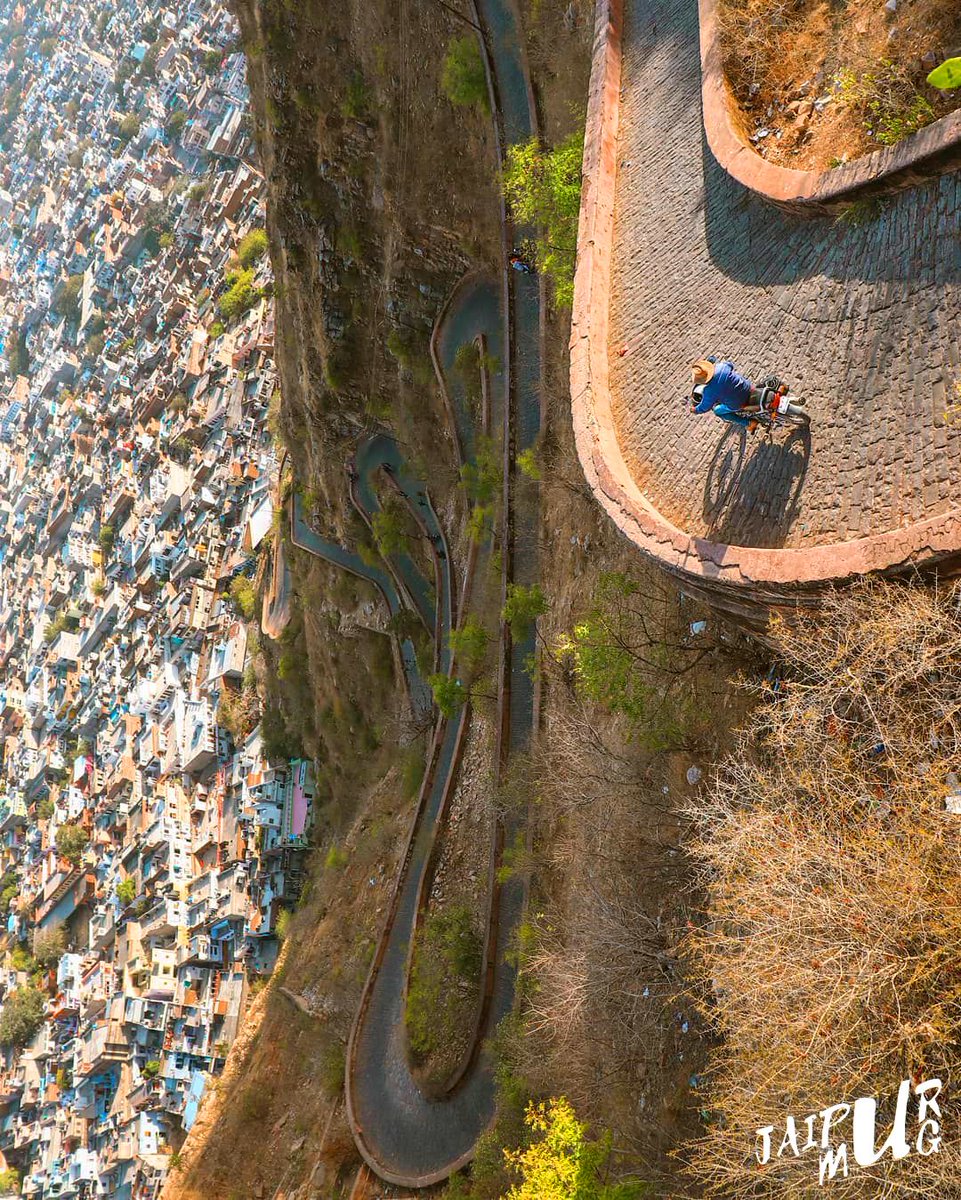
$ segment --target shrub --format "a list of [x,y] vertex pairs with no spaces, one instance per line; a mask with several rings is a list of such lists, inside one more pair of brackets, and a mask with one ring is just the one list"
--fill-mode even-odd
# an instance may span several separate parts
[[329,870],[341,870],[346,866],[349,860],[349,856],[346,851],[334,844],[329,849],[325,858],[325,868]]
[[237,257],[244,268],[250,267],[264,255],[268,246],[267,232],[262,228],[256,228],[247,233],[241,240],[237,248]]
[[136,896],[136,884],[133,878],[128,877],[122,880],[117,886],[115,890],[118,901],[124,907],[129,907],[133,902]]
[[16,1168],[10,1167],[0,1171],[0,1194],[7,1195],[20,1195],[21,1180],[19,1171]]
[[542,472],[535,451],[529,447],[516,456],[516,464],[518,468],[524,476],[536,482],[542,480]]
[[[961,1026],[957,997],[956,947],[961,936],[961,826],[945,799],[958,793],[961,751],[957,714],[961,651],[961,592],[873,582],[828,595],[817,613],[771,626],[770,635],[783,664],[780,688],[756,687],[759,703],[712,786],[691,813],[699,833],[694,848],[707,898],[704,922],[691,929],[686,949],[717,1040],[703,1101],[715,1116],[689,1161],[711,1195],[758,1196],[759,1169],[743,1136],[770,1123],[783,1130],[786,1113],[816,1112],[830,1101],[889,1094],[905,1076],[951,1078]],[[941,1153],[895,1161],[888,1155],[853,1184],[859,1195],[949,1196],[957,1189],[956,1148],[943,1146]],[[787,1153],[776,1164],[778,1195],[806,1195],[817,1180],[817,1162]]]
[[69,623],[65,610],[60,610],[48,624],[45,629],[43,635],[45,643],[50,644],[54,641],[61,632],[66,629]]
[[460,470],[460,485],[468,497],[475,505],[488,506],[494,502],[498,495],[502,480],[502,465],[496,445],[491,438],[483,438],[478,440],[476,452],[473,461],[464,464]]
[[417,746],[411,746],[405,754],[401,769],[401,790],[404,800],[412,800],[418,793],[423,779],[425,767],[423,754]]
[[320,1078],[322,1089],[329,1099],[335,1099],[343,1090],[346,1060],[345,1048],[341,1042],[335,1042],[324,1051],[321,1062]]
[[385,557],[406,552],[408,548],[408,537],[406,532],[404,511],[399,501],[391,500],[371,516],[372,531],[379,553]]
[[711,645],[691,645],[684,637],[665,595],[652,590],[643,591],[637,581],[621,573],[604,573],[599,577],[593,603],[557,645],[573,674],[579,693],[610,711],[626,716],[649,751],[677,748],[691,711],[690,670],[711,651]]
[[341,110],[343,116],[362,121],[368,114],[371,101],[370,91],[362,74],[359,70],[354,70],[350,77]]
[[485,71],[477,37],[472,34],[451,39],[443,62],[441,78],[441,87],[444,94],[451,103],[460,106],[477,106],[485,111],[489,110],[489,96]]
[[42,1025],[44,1016],[44,999],[42,994],[32,983],[18,988],[4,1000],[0,1022],[0,1045],[7,1048],[22,1048],[32,1041]]
[[86,831],[80,826],[69,822],[59,826],[56,833],[55,843],[58,853],[74,867],[78,868],[81,863],[84,851],[88,845],[89,839]]
[[105,557],[109,557],[113,550],[115,539],[115,531],[112,525],[106,524],[101,527],[98,537],[98,541]]
[[152,1059],[147,1061],[144,1065],[141,1073],[144,1078],[148,1080],[155,1078],[159,1075],[161,1067],[160,1060]]
[[555,301],[562,307],[570,307],[573,299],[573,286],[582,176],[583,132],[579,131],[553,149],[543,150],[535,137],[526,143],[509,147],[505,166],[504,191],[516,221],[530,226],[535,232],[538,267],[553,281]]
[[521,1179],[510,1188],[505,1200],[631,1200],[648,1192],[647,1186],[636,1180],[609,1181],[609,1164],[612,1153],[612,1139],[609,1132],[595,1142],[587,1139],[587,1126],[578,1121],[571,1103],[562,1096],[540,1104],[529,1104],[524,1120],[533,1138],[524,1148],[504,1151],[507,1165]]
[[0,893],[0,911],[5,913],[9,912],[12,903],[19,893],[19,885],[18,880],[14,879],[4,884],[3,890]]
[[27,949],[25,944],[19,944],[12,949],[11,954],[11,966],[14,971],[30,973],[35,969],[35,963],[33,957]]
[[869,137],[881,145],[892,145],[932,122],[936,114],[929,100],[917,90],[903,66],[891,60],[882,59],[874,70],[859,74],[849,70],[842,73],[839,79],[838,103],[857,112]]
[[281,908],[278,912],[275,920],[274,931],[277,938],[282,941],[286,938],[289,929],[291,918],[291,914],[289,909]]

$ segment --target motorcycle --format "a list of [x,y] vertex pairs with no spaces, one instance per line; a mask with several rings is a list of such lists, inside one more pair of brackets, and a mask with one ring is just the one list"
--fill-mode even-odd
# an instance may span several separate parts
[[[810,415],[806,410],[804,400],[789,392],[787,384],[773,375],[760,380],[752,389],[751,406],[744,412],[771,437],[774,429],[783,427],[806,428],[810,425]],[[686,399],[689,411],[693,411],[697,396]]]
[[769,377],[758,384],[758,410],[753,416],[758,423],[770,436],[775,428],[782,427],[807,428],[810,424],[810,414],[806,411],[803,400],[799,397],[789,393],[787,384],[775,377]]

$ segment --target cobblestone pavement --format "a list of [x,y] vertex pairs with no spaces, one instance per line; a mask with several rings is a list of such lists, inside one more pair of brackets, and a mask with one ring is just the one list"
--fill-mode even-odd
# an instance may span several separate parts
[[[716,165],[705,144],[701,123],[697,0],[626,0],[611,307],[611,381],[619,438],[637,482],[664,516],[692,534],[731,544],[772,547],[830,543],[894,529],[957,506],[961,495],[961,432],[944,421],[958,379],[961,330],[961,174],[949,176],[889,199],[878,218],[864,222],[788,216],[739,187]],[[688,363],[705,352],[729,357],[750,376],[775,371],[808,401],[812,416],[811,438],[780,431],[773,442],[744,438],[712,416],[688,417],[680,401],[689,386]]]

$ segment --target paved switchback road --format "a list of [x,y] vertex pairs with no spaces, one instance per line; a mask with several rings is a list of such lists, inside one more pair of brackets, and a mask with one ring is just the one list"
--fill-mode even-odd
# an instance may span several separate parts
[[[880,218],[859,226],[826,218],[798,219],[760,201],[718,168],[705,144],[701,121],[697,0],[626,0],[611,300],[611,384],[619,440],[639,487],[664,516],[689,533],[727,544],[775,548],[831,543],[893,530],[957,506],[961,495],[961,430],[947,427],[942,416],[959,375],[961,328],[961,175],[952,175],[889,199]],[[749,374],[775,370],[809,401],[813,419],[811,439],[779,433],[774,444],[742,439],[713,417],[688,418],[681,405],[691,359],[713,352],[732,359]]]

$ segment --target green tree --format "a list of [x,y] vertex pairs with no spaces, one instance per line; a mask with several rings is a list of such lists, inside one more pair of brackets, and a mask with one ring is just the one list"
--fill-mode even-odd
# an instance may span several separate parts
[[89,842],[88,835],[83,828],[73,823],[66,823],[58,827],[55,840],[56,849],[60,855],[75,867],[79,867],[85,850]]
[[182,109],[176,109],[168,118],[165,124],[164,131],[167,138],[170,142],[175,144],[179,143],[188,119],[186,111]]
[[509,582],[506,602],[502,612],[503,619],[510,625],[512,637],[519,642],[528,636],[536,619],[547,612],[548,606],[546,598],[539,584],[526,586]]
[[9,1167],[0,1172],[0,1195],[20,1195],[21,1178],[18,1169]]
[[18,988],[5,998],[0,1016],[0,1045],[9,1048],[23,1048],[33,1039],[43,1023],[44,1011],[44,997],[38,988],[31,984],[27,984]]
[[237,257],[244,268],[250,267],[264,255],[268,247],[268,241],[266,231],[262,228],[255,228],[248,232],[241,240],[237,248]]
[[691,644],[671,622],[670,609],[663,596],[644,594],[636,581],[620,573],[603,573],[597,582],[593,606],[558,643],[558,650],[567,657],[580,692],[613,713],[622,713],[632,722],[650,750],[676,747],[691,716],[692,697],[688,674],[711,649],[709,644]]
[[53,307],[56,313],[71,323],[79,319],[81,308],[81,295],[83,283],[83,274],[73,274],[58,289],[53,301]]
[[477,38],[473,34],[453,38],[449,44],[442,66],[441,87],[444,94],[451,103],[460,106],[476,106],[486,111],[489,107],[489,97],[485,70]]
[[43,636],[46,644],[51,644],[57,637],[60,633],[68,627],[69,621],[65,610],[60,610],[45,628]]
[[67,941],[63,925],[47,930],[39,930],[35,933],[33,955],[36,962],[41,968],[48,969],[57,964],[66,950]]
[[147,1061],[142,1069],[142,1076],[146,1079],[150,1080],[159,1075],[161,1066],[159,1060],[153,1059]]
[[13,333],[7,344],[7,356],[11,373],[15,376],[29,375],[30,361],[27,345],[27,329],[22,326]]
[[612,1149],[610,1133],[595,1141],[587,1140],[587,1126],[579,1121],[570,1102],[561,1096],[540,1104],[529,1104],[524,1121],[534,1136],[530,1144],[519,1150],[505,1150],[506,1165],[521,1178],[511,1188],[504,1200],[633,1200],[647,1192],[647,1186],[636,1180],[609,1181],[609,1165]]
[[122,880],[116,887],[115,891],[118,900],[123,907],[127,907],[134,902],[136,894],[136,885],[133,878],[129,877]]
[[250,309],[261,297],[262,293],[254,284],[254,272],[252,267],[244,270],[229,273],[226,278],[228,289],[219,302],[220,313],[226,322],[231,322],[237,319]]
[[141,127],[141,122],[139,116],[135,113],[130,113],[123,117],[118,128],[118,134],[121,140],[124,144],[128,143],[139,134]]
[[101,525],[98,537],[98,542],[105,557],[109,557],[112,552],[115,542],[115,531],[113,526],[109,524]]
[[555,148],[544,151],[535,137],[526,143],[509,146],[504,178],[504,192],[516,221],[534,228],[539,268],[553,281],[556,302],[563,307],[569,307],[573,299],[573,285],[581,189],[583,149],[583,132],[579,131]]
[[488,506],[496,499],[502,480],[502,467],[496,443],[491,438],[480,438],[478,442],[474,459],[460,467],[460,485],[470,500],[476,505]]
[[429,676],[427,681],[432,690],[434,699],[441,713],[448,718],[454,716],[468,699],[468,691],[462,681],[439,673]]
[[384,557],[406,552],[408,548],[408,538],[406,530],[403,510],[398,500],[391,500],[371,516],[371,526],[378,550]]
[[5,913],[8,912],[14,899],[18,896],[20,888],[16,878],[4,883],[2,891],[0,891],[0,911]]
[[229,591],[230,597],[237,611],[247,620],[252,619],[256,611],[257,593],[251,581],[245,575],[238,575],[231,582]]
[[449,638],[449,645],[456,658],[470,672],[478,670],[482,665],[486,654],[489,641],[488,632],[477,618],[471,615],[463,623],[461,627],[450,631]]

